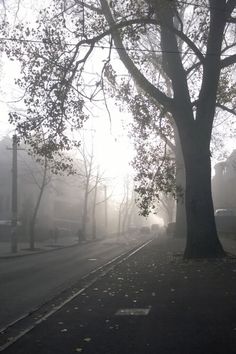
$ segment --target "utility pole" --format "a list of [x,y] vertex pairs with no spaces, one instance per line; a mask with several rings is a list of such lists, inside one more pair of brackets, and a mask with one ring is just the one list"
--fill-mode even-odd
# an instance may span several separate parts
[[11,216],[11,252],[13,253],[17,253],[18,249],[17,230],[18,213],[17,192],[17,150],[25,150],[23,149],[18,149],[17,144],[17,136],[15,133],[12,138],[12,148],[7,148],[8,150],[12,150],[13,153],[12,158],[12,191]]
[[104,191],[105,207],[105,237],[107,237],[108,225],[108,219],[107,204],[107,187],[108,186],[104,185]]

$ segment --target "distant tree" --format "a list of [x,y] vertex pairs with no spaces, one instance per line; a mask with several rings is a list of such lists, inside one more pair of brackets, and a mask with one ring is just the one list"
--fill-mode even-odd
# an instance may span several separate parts
[[[79,152],[80,158],[79,163],[77,168],[77,172],[79,179],[81,187],[84,191],[83,205],[82,216],[81,231],[84,238],[86,239],[87,235],[87,227],[90,216],[89,213],[89,203],[92,207],[92,237],[96,239],[96,220],[95,216],[96,212],[97,196],[97,190],[99,183],[101,183],[103,179],[102,174],[99,169],[95,159],[93,135],[92,134],[90,143],[86,142],[83,136],[83,142],[77,151]],[[92,193],[94,193],[93,201],[90,202],[90,198],[92,198]]]
[[123,207],[123,211],[122,230],[122,234],[125,234],[127,231],[130,225],[132,208],[133,208],[135,200],[134,199],[134,191],[130,184],[128,180],[127,181],[126,186],[126,190],[125,203]]
[[[25,148],[31,158],[27,163],[25,159],[23,161],[25,168],[27,172],[27,178],[33,182],[36,187],[38,191],[37,197],[34,202],[31,202],[32,204],[31,214],[29,222],[29,237],[30,249],[33,250],[35,249],[35,231],[37,218],[38,214],[41,204],[44,193],[46,188],[57,174],[66,174],[70,175],[75,173],[75,171],[72,167],[72,158],[61,155],[61,160],[56,160],[55,156],[50,158],[46,156],[35,155],[26,145]],[[40,141],[38,141],[39,147],[40,145]]]
[[117,235],[117,239],[118,237],[119,239],[122,234],[122,220],[123,210],[126,196],[124,193],[121,201],[120,201],[118,209],[118,218]]
[[32,173],[33,178],[35,182],[35,183],[39,189],[39,193],[35,204],[33,208],[32,217],[31,215],[29,226],[30,247],[31,251],[35,249],[35,229],[36,221],[41,202],[46,186],[50,183],[51,179],[51,177],[47,159],[45,156],[44,161],[42,167],[42,172],[41,181],[37,180],[37,177]]
[[88,210],[89,196],[91,193],[95,188],[96,184],[95,185],[91,182],[94,182],[94,178],[96,181],[96,176],[94,175],[95,169],[94,171],[95,167],[93,161],[94,160],[94,156],[93,152],[91,153],[86,152],[86,149],[84,145],[80,148],[79,152],[82,158],[81,162],[80,160],[81,171],[79,167],[78,171],[80,179],[81,187],[83,188],[84,192],[83,204],[82,217],[81,230],[82,236],[85,240],[87,236],[87,226],[89,217],[88,214]]
[[169,195],[165,195],[165,194],[161,197],[159,205],[158,203],[156,207],[156,214],[161,218],[162,218],[165,224],[166,225],[167,225],[175,220],[174,210],[175,208],[175,200]]
[[96,177],[96,182],[94,191],[94,195],[92,207],[92,237],[95,241],[96,237],[97,230],[96,213],[98,207],[103,208],[104,208],[104,212],[102,213],[104,216],[104,221],[103,223],[100,217],[100,223],[105,225],[102,231],[103,235],[103,237],[106,237],[108,232],[109,214],[108,209],[108,202],[112,196],[113,192],[112,190],[108,195],[107,192],[107,187],[106,183],[108,182],[108,178],[104,178],[102,174],[100,174],[99,169],[98,169]]
[[118,218],[117,237],[119,237],[127,232],[131,222],[132,214],[135,203],[134,193],[133,182],[128,174],[124,179],[123,184],[123,191],[119,205],[118,210]]
[[92,239],[95,240],[96,240],[97,236],[97,227],[96,216],[97,198],[98,185],[99,179],[99,169],[97,169],[97,172],[95,182],[94,194],[92,206]]

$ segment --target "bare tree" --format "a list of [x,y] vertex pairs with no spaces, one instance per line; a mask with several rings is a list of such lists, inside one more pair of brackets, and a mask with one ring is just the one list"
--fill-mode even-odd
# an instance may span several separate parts
[[[87,236],[87,227],[89,219],[89,204],[91,204],[92,212],[92,238],[95,239],[96,237],[96,216],[97,194],[98,186],[103,180],[102,174],[97,163],[96,164],[94,149],[93,135],[92,134],[90,143],[84,141],[82,145],[78,149],[79,152],[82,159],[80,160],[79,175],[84,191],[83,206],[82,217],[81,230],[82,236],[85,240]],[[90,203],[90,198],[93,192],[93,202]]]
[[127,175],[124,179],[123,188],[123,193],[121,201],[119,205],[118,212],[118,228],[117,233],[118,237],[125,234],[129,227],[130,226],[132,211],[134,204],[134,194],[133,183],[130,179],[130,176]]
[[40,205],[46,186],[50,183],[51,179],[50,171],[49,171],[47,158],[45,156],[42,171],[42,176],[41,181],[38,181],[36,177],[32,173],[33,180],[34,178],[35,183],[39,189],[39,193],[33,211],[30,221],[30,234],[29,232],[30,238],[30,249],[33,250],[35,249],[35,226],[38,213]]

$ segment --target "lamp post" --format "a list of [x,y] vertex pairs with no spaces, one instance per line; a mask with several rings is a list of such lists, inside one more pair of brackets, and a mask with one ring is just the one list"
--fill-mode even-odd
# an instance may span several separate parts
[[12,150],[12,192],[11,213],[11,252],[13,253],[17,253],[18,249],[17,230],[18,208],[18,202],[17,198],[18,194],[17,189],[17,151],[19,150],[23,150],[25,149],[18,148],[17,144],[18,142],[17,136],[15,133],[12,138],[12,148],[7,148],[8,150]]

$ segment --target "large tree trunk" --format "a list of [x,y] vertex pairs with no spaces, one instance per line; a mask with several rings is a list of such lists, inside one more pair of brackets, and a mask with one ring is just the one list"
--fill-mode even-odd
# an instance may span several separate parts
[[187,229],[186,220],[186,210],[185,206],[184,197],[182,198],[178,198],[176,208],[176,223],[175,232],[174,236],[177,238],[186,238]]
[[186,187],[185,200],[187,224],[187,241],[184,255],[186,258],[221,257],[225,255],[224,251],[218,238],[215,221],[213,204],[211,190],[211,168],[210,153],[206,155],[206,150],[201,148],[201,143],[196,143],[195,146],[186,146],[184,150],[189,152],[184,154],[186,173]]
[[185,169],[183,155],[181,145],[177,128],[175,124],[174,125],[175,147],[176,172],[176,184],[178,191],[176,209],[176,220],[175,237],[180,238],[186,238],[187,228],[186,222],[185,201],[185,179],[186,181],[185,173]]

